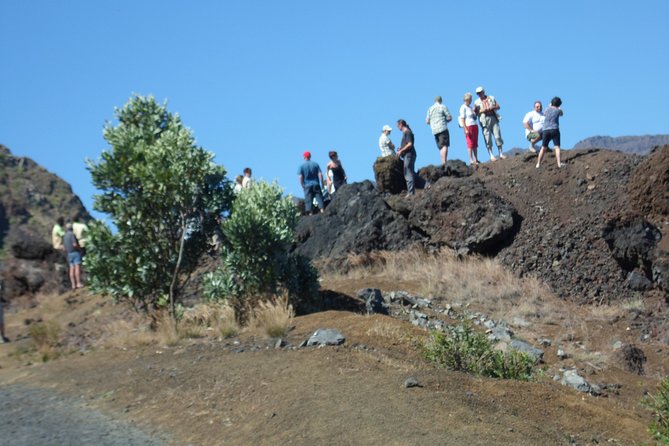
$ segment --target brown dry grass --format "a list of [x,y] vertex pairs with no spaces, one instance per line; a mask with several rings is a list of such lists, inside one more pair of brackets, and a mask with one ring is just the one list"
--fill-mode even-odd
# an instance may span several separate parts
[[[494,318],[502,318],[511,320],[516,317],[531,318],[543,317],[559,310],[550,304],[552,295],[549,289],[539,280],[533,277],[519,278],[507,270],[495,259],[478,257],[458,258],[451,250],[443,250],[433,254],[418,250],[412,250],[401,252],[380,252],[373,255],[349,256],[350,271],[339,276],[352,279],[368,278],[372,276],[392,277],[400,281],[419,281],[420,285],[419,293],[437,302],[449,303],[455,306],[476,307],[486,311]],[[326,272],[323,278],[328,279],[339,274],[335,272]]]
[[283,295],[264,301],[259,302],[256,307],[252,310],[248,325],[251,330],[259,331],[272,338],[276,338],[285,336],[290,328],[290,325],[294,317],[294,309],[288,302],[287,296]]
[[240,328],[235,318],[235,313],[233,308],[227,304],[215,303],[209,303],[205,304],[199,304],[185,311],[183,317],[180,322],[178,328],[181,337],[204,337],[211,334],[225,338],[233,336],[239,333]]

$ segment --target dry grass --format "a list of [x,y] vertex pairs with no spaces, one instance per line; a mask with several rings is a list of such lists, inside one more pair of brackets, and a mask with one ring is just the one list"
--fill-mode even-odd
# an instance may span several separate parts
[[179,324],[178,329],[180,337],[203,337],[211,334],[225,338],[233,336],[239,333],[240,328],[236,321],[234,309],[230,306],[226,304],[213,303],[199,304],[192,308],[185,311],[184,315]]
[[259,302],[256,307],[252,309],[248,325],[250,329],[260,331],[272,338],[277,338],[285,336],[289,330],[294,316],[293,306],[289,304],[287,296],[280,296],[269,300]]
[[101,339],[99,343],[101,346],[111,348],[126,348],[150,345],[177,345],[179,338],[174,322],[166,311],[162,311],[151,316],[144,314],[136,313],[129,319],[120,319],[111,322],[104,327],[105,334]]
[[29,332],[32,339],[36,346],[37,351],[40,353],[43,361],[55,358],[59,356],[59,349],[61,341],[62,328],[60,326],[56,321],[52,320],[34,323],[29,326]]
[[539,318],[558,313],[560,309],[550,303],[551,292],[542,282],[533,277],[519,278],[507,270],[495,259],[476,257],[459,258],[450,250],[443,250],[433,254],[418,250],[409,250],[401,252],[384,252],[349,257],[350,270],[346,273],[326,272],[323,279],[336,278],[362,279],[377,276],[391,277],[401,281],[421,283],[418,293],[437,302],[449,303],[455,306],[476,307],[487,312],[493,317],[511,320],[515,317],[530,318]]

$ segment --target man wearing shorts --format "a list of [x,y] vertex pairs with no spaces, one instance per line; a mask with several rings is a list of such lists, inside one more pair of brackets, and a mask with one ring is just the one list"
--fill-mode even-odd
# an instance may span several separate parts
[[554,97],[551,101],[551,105],[544,113],[545,119],[542,134],[542,146],[538,156],[538,160],[535,167],[539,168],[544,155],[551,140],[553,141],[557,165],[559,168],[563,166],[560,156],[560,141],[559,118],[564,114],[560,107],[562,103],[560,97]]
[[528,150],[531,152],[536,152],[535,144],[541,140],[541,132],[543,127],[544,119],[545,119],[542,113],[542,103],[539,101],[535,101],[533,110],[527,113],[522,121],[525,129],[525,134],[526,138],[530,143]]
[[442,164],[444,168],[447,168],[447,162],[448,150],[450,143],[450,135],[446,124],[451,121],[452,117],[447,107],[443,105],[441,96],[436,96],[434,104],[427,111],[426,123],[431,126],[432,133],[433,133],[437,147],[440,152]]
[[71,283],[72,289],[81,288],[84,286],[81,282],[81,254],[79,244],[76,237],[73,232],[73,224],[68,222],[66,225],[66,232],[63,238],[63,244],[67,254],[69,269],[69,276]]

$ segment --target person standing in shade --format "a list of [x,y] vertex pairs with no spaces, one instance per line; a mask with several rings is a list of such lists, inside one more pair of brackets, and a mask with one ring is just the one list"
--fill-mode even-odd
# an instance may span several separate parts
[[386,157],[390,156],[395,155],[395,147],[389,137],[390,133],[391,133],[392,129],[389,125],[384,125],[382,129],[382,133],[379,139],[379,146],[381,153],[381,157]]
[[402,119],[397,121],[397,127],[403,134],[400,146],[397,153],[404,162],[404,176],[407,187],[407,197],[414,195],[416,186],[417,176],[415,172],[415,163],[417,155],[414,144],[414,136],[412,131],[406,121]]
[[436,96],[434,104],[428,109],[426,119],[426,124],[430,125],[436,144],[441,156],[442,166],[447,169],[447,175],[449,172],[447,165],[448,150],[450,143],[450,135],[446,124],[452,120],[450,112],[446,106],[442,104],[442,96]]
[[492,138],[494,137],[498,150],[500,159],[507,158],[503,154],[503,142],[499,122],[500,118],[497,112],[500,108],[499,104],[493,96],[486,95],[484,88],[480,86],[476,89],[477,98],[474,109],[479,118],[483,133],[483,135],[487,150],[490,156],[491,161],[497,160],[493,154],[492,147]]
[[343,185],[347,183],[347,176],[336,151],[330,151],[329,154],[330,161],[326,167],[327,188],[328,194],[332,197],[337,190]]
[[0,278],[0,344],[6,343],[11,341],[5,336],[4,314],[3,304],[4,292],[4,282]]
[[533,108],[530,112],[526,113],[522,122],[525,129],[525,134],[526,138],[530,143],[528,150],[531,152],[536,152],[535,144],[541,140],[541,133],[545,119],[542,113],[542,103],[539,101],[535,101]]
[[252,172],[251,168],[247,167],[243,170],[244,177],[243,175],[242,184],[242,188],[249,188],[252,186],[253,182],[252,176]]
[[557,97],[552,98],[550,107],[545,110],[544,117],[545,118],[542,131],[542,146],[538,156],[536,168],[540,167],[541,162],[551,140],[553,141],[556,160],[558,168],[561,168],[564,164],[561,163],[560,142],[559,118],[564,115],[560,107],[562,103],[561,98]]
[[303,154],[304,163],[298,168],[298,176],[299,182],[304,192],[304,205],[306,214],[311,214],[313,203],[314,198],[321,213],[324,212],[323,194],[322,196],[321,186],[325,187],[325,184],[320,166],[315,162],[311,160],[311,153],[306,150]]
[[76,237],[73,232],[72,223],[67,223],[66,228],[66,232],[63,238],[63,244],[67,253],[69,269],[69,276],[71,283],[72,289],[81,288],[84,286],[81,282],[81,254],[79,245]]
[[472,99],[473,99],[472,94],[468,92],[463,97],[464,101],[459,110],[459,124],[464,130],[469,157],[470,164],[475,166],[479,163],[477,155],[478,141],[478,126],[476,120],[476,115],[471,107]]

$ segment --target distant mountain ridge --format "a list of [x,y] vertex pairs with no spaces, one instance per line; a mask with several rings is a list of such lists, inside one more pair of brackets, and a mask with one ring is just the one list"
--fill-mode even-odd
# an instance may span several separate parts
[[669,134],[663,135],[619,136],[621,137],[599,136],[595,136],[584,139],[575,144],[573,148],[574,149],[604,148],[623,152],[631,154],[646,155],[655,147],[669,144]]

